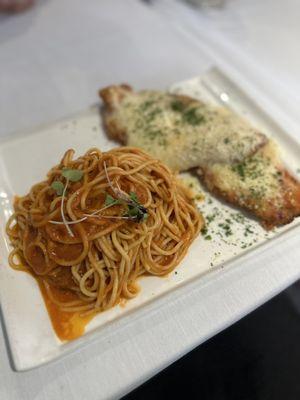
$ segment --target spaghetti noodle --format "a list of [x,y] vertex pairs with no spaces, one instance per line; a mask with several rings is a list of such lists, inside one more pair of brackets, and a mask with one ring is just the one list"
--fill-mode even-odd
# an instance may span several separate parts
[[61,339],[71,339],[81,334],[83,329],[74,329],[74,320],[86,321],[98,312],[104,311],[125,300],[135,297],[139,290],[136,279],[145,274],[160,276],[166,275],[176,267],[184,256],[193,240],[199,232],[203,224],[202,218],[185,189],[168,168],[139,149],[122,147],[104,153],[94,148],[78,159],[73,160],[74,150],[68,150],[59,164],[50,170],[46,180],[33,186],[27,195],[15,198],[14,211],[7,224],[7,232],[13,247],[9,257],[9,263],[12,268],[29,272],[38,280],[41,289],[56,332]]

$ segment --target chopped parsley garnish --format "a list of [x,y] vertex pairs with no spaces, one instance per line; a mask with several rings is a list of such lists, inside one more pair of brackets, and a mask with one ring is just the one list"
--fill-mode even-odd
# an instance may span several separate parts
[[162,113],[162,109],[158,108],[153,109],[151,112],[150,112],[145,115],[146,122],[149,123],[153,121],[157,115],[161,114]]
[[176,112],[183,112],[185,107],[185,106],[180,100],[176,100],[171,103],[171,109]]
[[199,113],[198,107],[188,108],[182,101],[178,100],[174,100],[171,104],[171,109],[176,112],[181,113],[182,119],[183,122],[193,126],[198,125],[201,123],[205,122],[205,119],[203,115]]
[[206,235],[208,231],[207,227],[205,226],[204,226],[201,231],[202,236],[203,235]]
[[231,236],[233,233],[229,224],[219,223],[218,226],[222,228],[224,232],[225,236]]
[[232,166],[232,170],[237,173],[240,177],[245,178],[245,165],[242,163],[238,164]]
[[239,213],[231,213],[230,215],[233,220],[238,223],[243,224],[245,223],[245,216],[243,214]]
[[165,148],[166,148],[166,147],[168,143],[166,139],[164,138],[160,138],[159,142],[158,143],[159,145]]
[[140,109],[142,112],[147,110],[148,109],[153,105],[155,104],[155,100],[148,100],[144,102],[140,107]]
[[246,237],[250,235],[250,234],[254,234],[254,231],[252,230],[250,225],[248,225],[245,227],[244,236]]
[[267,189],[263,186],[259,186],[255,187],[250,187],[249,190],[251,197],[255,199],[261,199],[265,196],[266,190]]
[[212,215],[208,215],[206,218],[207,222],[210,223],[213,221],[214,221],[214,220],[216,216],[216,214],[210,214]]
[[194,125],[192,126],[198,125],[201,123],[205,122],[205,119],[203,115],[199,114],[197,108],[192,108],[187,110],[182,114],[182,118],[184,122],[190,125]]
[[156,138],[161,136],[162,134],[163,133],[159,130],[148,130],[150,131],[146,131],[146,134],[149,139],[152,140],[156,139]]

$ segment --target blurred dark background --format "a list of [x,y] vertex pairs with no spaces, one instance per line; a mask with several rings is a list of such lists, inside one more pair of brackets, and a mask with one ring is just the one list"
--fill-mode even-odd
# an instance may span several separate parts
[[300,286],[299,282],[282,293],[235,324],[198,347],[165,370],[125,397],[124,400],[175,399],[179,398],[209,400],[300,400],[300,375],[299,371],[300,357],[300,329],[299,306]]

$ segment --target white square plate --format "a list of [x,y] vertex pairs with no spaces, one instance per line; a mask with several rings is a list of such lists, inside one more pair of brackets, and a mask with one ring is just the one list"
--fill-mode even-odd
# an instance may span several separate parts
[[[199,203],[199,207],[209,221],[207,239],[211,236],[213,240],[206,240],[200,235],[195,241],[183,262],[175,271],[165,278],[149,277],[140,279],[141,291],[136,298],[128,302],[126,307],[116,307],[97,316],[90,322],[84,335],[75,341],[64,343],[55,336],[37,284],[28,274],[17,272],[9,268],[7,260],[9,252],[9,246],[5,233],[5,224],[12,212],[12,202],[14,194],[25,194],[34,183],[44,179],[47,172],[61,157],[65,150],[72,147],[78,155],[95,146],[105,150],[115,147],[116,143],[108,140],[102,129],[99,108],[95,106],[88,110],[59,122],[39,128],[30,133],[12,136],[0,142],[0,200],[1,204],[0,215],[1,234],[0,245],[1,264],[0,273],[0,294],[2,314],[14,368],[19,371],[29,369],[50,361],[88,343],[99,335],[107,336],[117,331],[124,323],[138,324],[139,317],[157,303],[157,298],[169,292],[176,297],[175,289],[184,285],[187,291],[189,282],[197,280],[199,288],[204,281],[201,276],[215,269],[240,257],[240,268],[243,268],[243,257],[245,253],[258,251],[258,246],[275,243],[272,238],[290,231],[293,235],[299,233],[299,218],[287,226],[268,233],[262,229],[258,223],[235,209],[226,205],[205,193],[205,201]],[[299,164],[300,144],[290,136],[265,113],[232,82],[216,69],[212,69],[202,76],[173,86],[170,91],[183,93],[228,107],[245,116],[264,132],[273,137],[280,143],[284,160],[288,160],[288,167],[296,174]],[[195,185],[201,193],[205,192],[195,178],[185,174],[185,179]],[[230,226],[230,233],[219,226],[225,219]],[[220,267],[218,273],[223,273]]]

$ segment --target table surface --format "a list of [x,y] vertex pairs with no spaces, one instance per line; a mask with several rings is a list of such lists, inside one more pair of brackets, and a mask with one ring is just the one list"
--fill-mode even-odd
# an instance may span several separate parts
[[[97,88],[115,82],[129,82],[136,87],[165,88],[174,82],[198,75],[212,65],[216,64],[236,70],[244,80],[253,83],[260,92],[273,101],[290,120],[297,124],[300,96],[300,56],[298,39],[300,30],[297,18],[300,12],[299,0],[254,0],[247,2],[240,0],[228,0],[226,8],[219,10],[204,10],[197,12],[171,0],[153,1],[150,6],[138,0],[108,0],[83,2],[79,0],[41,0],[31,11],[19,16],[0,16],[0,136],[8,135],[14,131],[27,130],[39,124],[51,121],[83,109],[96,101]],[[134,337],[128,337],[126,330],[100,344],[96,342],[64,359],[35,370],[16,374],[11,369],[3,335],[0,334],[0,398],[5,400],[26,399],[104,399],[120,397],[199,344],[199,333],[204,323],[214,325],[214,330],[220,330],[267,299],[299,277],[300,271],[294,256],[286,257],[279,250],[276,255],[284,269],[266,259],[267,268],[251,271],[251,265],[244,267],[244,273],[224,291],[221,286],[217,294],[211,294],[211,308],[203,311],[200,299],[193,293],[172,303],[176,313],[157,311],[141,322]]]

